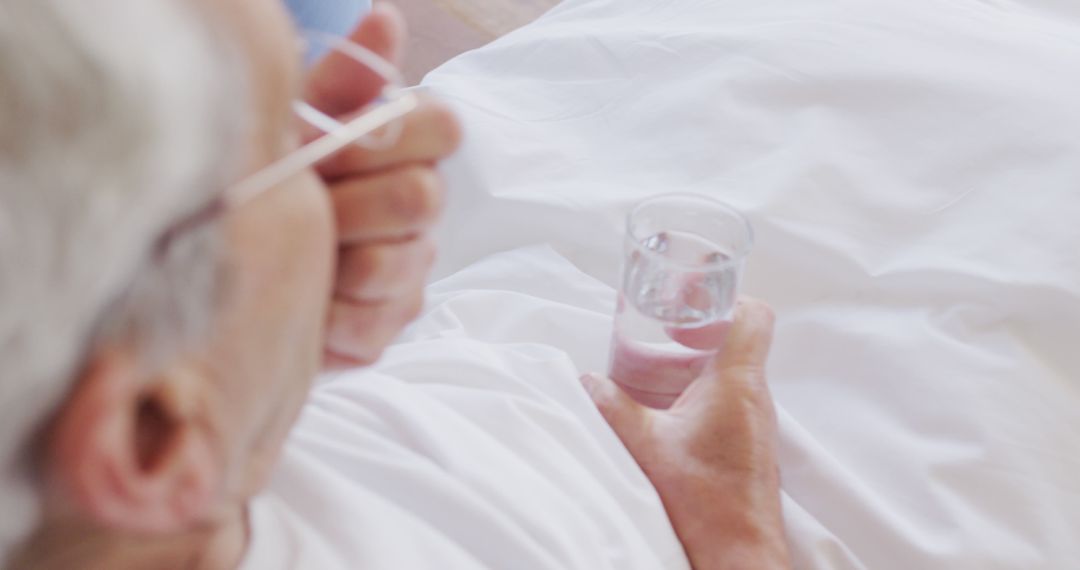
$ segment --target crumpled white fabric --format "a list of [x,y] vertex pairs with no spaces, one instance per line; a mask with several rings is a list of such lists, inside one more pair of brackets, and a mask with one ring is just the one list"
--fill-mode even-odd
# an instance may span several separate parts
[[[1080,10],[1065,1],[867,2],[863,0],[568,0],[539,21],[447,64],[429,75],[424,84],[457,107],[469,133],[464,151],[447,167],[451,202],[440,238],[442,256],[432,309],[412,335],[458,334],[494,342],[541,342],[565,350],[581,370],[603,369],[610,324],[610,288],[572,297],[581,314],[546,311],[545,303],[591,278],[615,283],[623,214],[639,198],[670,191],[700,192],[724,199],[748,214],[758,234],[744,283],[745,293],[767,299],[780,314],[770,376],[780,413],[785,517],[797,567],[829,569],[1068,569],[1080,559],[1080,255]],[[571,263],[536,272],[538,247],[549,247]],[[456,273],[496,252],[509,252],[472,270]]]
[[[387,351],[376,367],[327,376],[317,385],[289,439],[267,491],[253,501],[250,512],[252,542],[242,566],[244,570],[434,569],[447,570],[689,570],[689,564],[656,492],[583,390],[574,363],[534,326],[528,331],[537,341],[514,341],[510,336],[523,303],[547,313],[561,327],[607,320],[606,286],[586,277],[559,287],[573,267],[548,249],[494,257],[433,288],[439,301],[403,342]],[[552,283],[541,298],[518,286],[512,292],[481,288],[522,278]],[[475,322],[474,299],[486,305],[484,323]],[[497,318],[508,301],[507,321]],[[528,258],[527,275],[517,264]],[[596,300],[601,310],[586,310]]]

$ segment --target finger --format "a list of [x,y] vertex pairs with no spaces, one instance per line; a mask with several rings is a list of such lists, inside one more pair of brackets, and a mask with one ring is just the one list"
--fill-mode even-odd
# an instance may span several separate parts
[[[394,145],[385,149],[369,149],[353,143],[316,166],[320,175],[329,180],[366,173],[409,162],[434,162],[447,156],[458,148],[462,139],[462,128],[457,117],[444,103],[425,97],[417,108],[402,118],[402,131]],[[347,122],[352,116],[345,116],[342,121]]]
[[641,460],[637,453],[644,449],[648,442],[651,417],[652,412],[623,391],[613,380],[597,374],[587,374],[580,379],[583,385],[599,411],[609,425],[635,458]]
[[375,2],[370,12],[349,37],[353,41],[365,47],[388,62],[395,66],[400,66],[404,46],[407,36],[407,24],[402,14],[396,6],[387,2]]
[[722,376],[728,373],[736,373],[747,369],[764,370],[772,343],[775,319],[772,309],[764,302],[750,298],[742,298],[736,309],[735,319],[725,338],[725,345],[711,365]]
[[725,345],[718,356],[712,359],[701,376],[688,387],[670,409],[671,416],[687,420],[694,426],[699,437],[692,437],[687,444],[690,453],[705,456],[715,449],[716,434],[723,434],[723,455],[721,463],[729,472],[745,474],[749,480],[765,481],[774,476],[776,469],[777,423],[775,407],[766,378],[765,368],[772,339],[775,319],[772,310],[764,302],[744,298],[738,304],[734,321]]
[[766,382],[765,367],[771,345],[775,318],[769,305],[755,299],[743,298],[738,303],[733,321],[725,335],[725,342],[716,356],[709,360],[700,376],[691,383],[671,407],[672,411],[692,414],[747,398],[761,406],[772,402]]
[[340,358],[349,359],[355,364],[364,365],[374,363],[389,344],[398,336],[405,326],[421,313],[423,306],[423,291],[421,287],[400,298],[390,302],[363,304],[336,298],[332,303],[326,346],[327,352]]
[[339,260],[336,293],[343,297],[366,301],[385,300],[399,295],[403,284],[421,286],[435,258],[435,244],[428,236],[403,242],[347,247],[342,250]]
[[[382,75],[344,54],[334,51],[318,63],[310,73],[306,86],[305,99],[313,106],[332,117],[353,111],[372,101],[379,93],[387,80]],[[394,6],[378,2],[348,38],[368,49],[396,67],[400,58],[406,35],[404,20]]]
[[341,243],[347,244],[365,240],[397,240],[410,237],[430,228],[438,218],[443,202],[443,185],[437,173],[430,167],[415,165],[392,170],[366,178],[343,181],[332,187],[331,194]]

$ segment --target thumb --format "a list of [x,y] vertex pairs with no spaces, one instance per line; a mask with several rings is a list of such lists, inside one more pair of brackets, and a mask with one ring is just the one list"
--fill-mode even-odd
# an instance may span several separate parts
[[638,458],[637,450],[642,450],[649,438],[653,411],[634,400],[610,379],[598,374],[587,374],[580,379],[600,413],[633,455]]
[[725,371],[736,371],[748,368],[764,369],[771,348],[775,318],[773,311],[764,301],[745,297],[740,300],[736,310],[734,322],[725,340],[725,344],[718,357],[713,360],[712,365],[722,376]]
[[697,410],[740,400],[731,396],[736,393],[751,394],[767,396],[769,391],[766,382],[765,369],[772,343],[775,317],[771,308],[764,302],[750,298],[742,298],[737,306],[733,323],[725,338],[725,342],[718,355],[709,361],[701,375],[695,380],[672,406],[672,410]]
[[[311,70],[307,81],[305,98],[314,107],[331,116],[337,116],[354,111],[372,101],[379,93],[387,80],[381,73],[343,53],[332,51]],[[380,2],[375,4],[370,14],[366,16],[349,36],[349,40],[369,50],[392,67],[398,66],[406,36],[405,23],[399,11],[390,4]]]

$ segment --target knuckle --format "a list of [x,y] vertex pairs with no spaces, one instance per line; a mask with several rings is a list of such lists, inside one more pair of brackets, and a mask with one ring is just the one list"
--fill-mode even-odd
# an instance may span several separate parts
[[419,247],[420,249],[420,261],[425,269],[431,267],[436,260],[438,251],[437,245],[433,239],[426,237],[421,240]]
[[361,172],[366,171],[373,167],[372,152],[358,144],[350,144],[344,149],[340,151],[331,159],[336,170],[344,172]]
[[374,305],[360,306],[349,303],[336,305],[332,318],[334,325],[330,329],[326,343],[327,351],[338,357],[346,359],[353,365],[369,365],[378,360],[382,352],[389,343],[388,332],[398,330],[393,322],[392,305],[382,303]]
[[454,112],[445,103],[439,102],[432,102],[432,118],[436,131],[436,136],[445,146],[445,152],[450,153],[457,149],[462,142],[464,135],[462,123]]
[[386,267],[394,262],[394,256],[393,247],[386,245],[374,245],[363,248],[364,253],[372,275],[378,274],[384,271]]
[[424,296],[422,290],[421,290],[410,298],[402,315],[405,323],[411,322],[417,319],[422,314],[424,305]]
[[373,320],[369,314],[360,313],[347,316],[343,333],[339,339],[346,346],[351,345],[352,351],[355,357],[359,345],[363,344],[369,335],[373,325]]
[[342,260],[342,266],[340,270],[341,278],[341,285],[346,289],[345,293],[360,294],[364,292],[366,286],[379,275],[382,267],[385,263],[385,255],[379,247],[357,247],[348,251]]
[[351,250],[346,260],[353,275],[357,280],[364,281],[370,279],[377,269],[380,263],[381,255],[379,248],[373,247],[358,247]]
[[355,181],[337,183],[331,190],[331,201],[338,230],[342,236],[351,236],[356,233],[364,233],[371,224],[372,211],[380,206],[379,197],[368,191],[364,183]]
[[347,176],[352,173],[366,172],[374,168],[377,164],[375,159],[376,155],[373,151],[358,144],[354,143],[346,146],[329,157],[320,162],[321,167],[329,172],[336,178]]
[[433,169],[421,166],[412,166],[402,172],[397,192],[393,193],[395,197],[392,207],[397,215],[404,219],[422,222],[432,219],[436,216],[440,206],[441,182]]

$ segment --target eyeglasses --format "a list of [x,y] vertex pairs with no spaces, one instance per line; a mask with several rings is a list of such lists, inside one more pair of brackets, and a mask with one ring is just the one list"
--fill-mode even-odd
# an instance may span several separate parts
[[301,122],[318,135],[285,156],[247,176],[225,190],[218,200],[175,223],[164,232],[155,249],[164,249],[177,236],[249,201],[301,171],[354,144],[373,150],[388,148],[397,142],[403,128],[403,117],[419,105],[417,94],[404,87],[404,81],[394,66],[368,49],[345,38],[315,31],[305,31],[300,34],[298,47],[306,72],[334,70],[334,81],[368,81],[378,85],[373,99],[360,114],[342,123],[303,99],[293,100],[292,111]]

